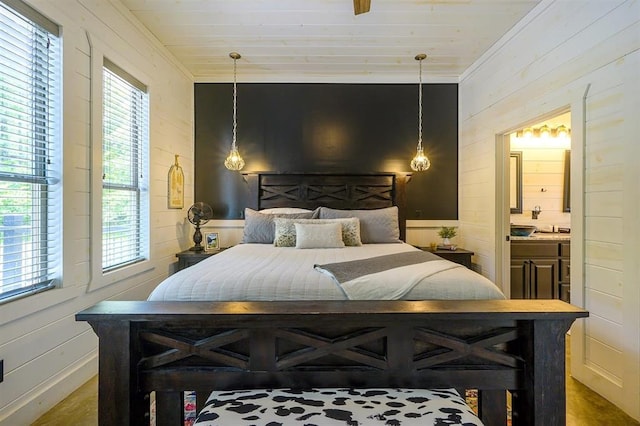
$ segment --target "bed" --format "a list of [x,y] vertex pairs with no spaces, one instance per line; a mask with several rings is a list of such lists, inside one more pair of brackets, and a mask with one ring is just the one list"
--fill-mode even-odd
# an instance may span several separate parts
[[[314,389],[459,389],[462,395],[468,389],[478,390],[478,415],[486,425],[507,424],[507,390],[513,424],[564,425],[565,413],[564,367],[564,336],[575,319],[588,315],[584,310],[557,300],[505,300],[492,283],[469,270],[435,258],[423,261],[433,272],[408,286],[404,277],[390,295],[378,294],[370,301],[358,288],[363,278],[347,268],[373,258],[375,264],[395,258],[417,257],[422,264],[422,252],[402,242],[405,236],[404,187],[410,176],[386,173],[361,175],[293,174],[249,174],[244,176],[253,201],[247,208],[258,210],[286,207],[314,210],[320,206],[335,211],[353,209],[367,211],[396,209],[397,241],[349,247],[302,250],[248,242],[177,273],[158,286],[147,301],[104,301],[77,314],[76,319],[89,322],[99,338],[99,417],[101,426],[149,423],[150,395],[154,391],[158,424],[183,424],[184,391],[196,391],[198,408],[212,391],[241,391],[253,389],[291,389],[298,391]],[[293,221],[287,216],[272,219],[288,230],[295,224],[299,243],[308,236],[344,231],[345,227]],[[290,269],[295,273],[287,278],[277,269]],[[235,264],[238,254],[253,261]],[[287,232],[278,235],[287,241]],[[363,277],[367,286],[372,277]],[[236,280],[243,274],[249,280]],[[391,280],[382,274],[383,283]]]
[[[358,247],[297,249],[293,247],[275,247],[270,244],[239,244],[171,276],[159,285],[148,298],[153,301],[217,301],[232,300],[236,301],[307,300],[392,300],[397,299],[414,300],[437,299],[501,299],[505,296],[491,281],[463,266],[424,252],[404,243],[391,244],[365,244]],[[347,282],[345,278],[336,279],[334,273],[338,274],[338,267],[344,277],[351,269],[360,266],[372,271],[375,265],[366,265],[368,261],[382,265],[383,260],[405,259],[412,254],[418,263],[396,268],[389,272],[382,271],[360,277],[362,282],[353,279]],[[404,280],[399,277],[399,273],[404,273]]]

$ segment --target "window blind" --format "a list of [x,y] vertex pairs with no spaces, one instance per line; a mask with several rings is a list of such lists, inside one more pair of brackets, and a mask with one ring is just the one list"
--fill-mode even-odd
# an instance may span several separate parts
[[148,143],[148,97],[145,86],[111,62],[105,59],[103,70],[103,138],[102,151],[103,173],[102,212],[102,267],[104,272],[143,260],[147,253],[147,215],[148,180],[146,175]]
[[60,100],[60,50],[57,26],[22,2],[3,0],[0,4],[0,240],[1,244],[0,289],[0,303],[53,287],[57,282],[61,243],[60,160],[59,108]]

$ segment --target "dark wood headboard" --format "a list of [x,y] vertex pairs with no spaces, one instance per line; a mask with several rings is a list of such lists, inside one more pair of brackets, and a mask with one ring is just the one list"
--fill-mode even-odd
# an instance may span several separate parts
[[313,209],[322,206],[337,209],[373,209],[397,206],[399,210],[399,216],[400,238],[404,241],[406,237],[406,197],[405,186],[410,178],[411,174],[382,173],[360,174],[310,173],[245,173],[244,177],[249,186],[251,203],[248,207],[258,210],[267,208],[280,207],[295,207]]

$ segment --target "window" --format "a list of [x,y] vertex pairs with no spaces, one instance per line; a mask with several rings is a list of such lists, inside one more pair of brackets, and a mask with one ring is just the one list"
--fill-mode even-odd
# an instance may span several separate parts
[[147,168],[146,154],[148,150],[148,97],[145,86],[105,57],[103,71],[103,127],[102,160],[103,169],[102,180],[102,270],[106,272],[146,259],[148,250],[147,237],[148,233],[147,218],[148,213]]
[[59,131],[60,61],[59,30],[57,26],[22,2],[15,0],[1,0],[0,5],[0,255],[0,303],[56,286],[58,281],[61,243],[60,150],[61,136]]

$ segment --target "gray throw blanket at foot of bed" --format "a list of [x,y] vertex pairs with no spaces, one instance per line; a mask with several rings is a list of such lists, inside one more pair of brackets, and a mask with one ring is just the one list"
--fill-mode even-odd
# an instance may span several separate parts
[[400,299],[422,280],[444,271],[463,266],[443,259],[431,253],[419,251],[387,255],[352,261],[320,265],[313,265],[316,270],[331,277],[351,300],[393,300]]

